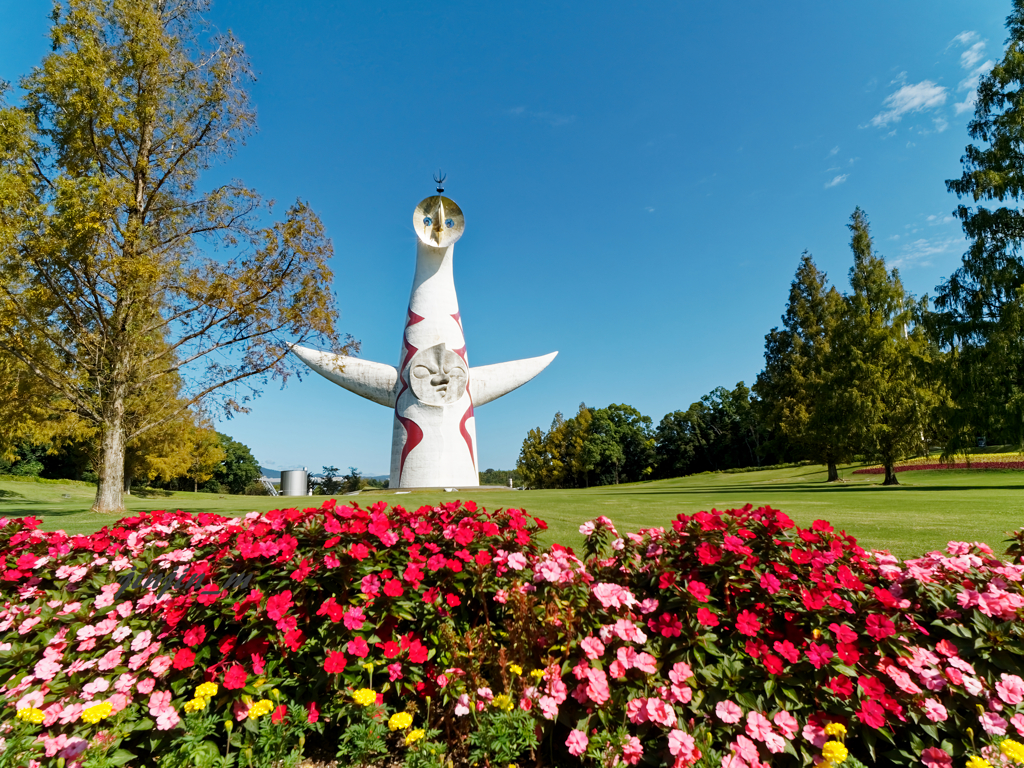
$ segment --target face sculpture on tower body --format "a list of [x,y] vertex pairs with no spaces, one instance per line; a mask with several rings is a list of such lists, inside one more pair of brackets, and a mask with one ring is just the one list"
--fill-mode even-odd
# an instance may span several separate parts
[[443,344],[439,344],[418,352],[410,362],[410,384],[415,395],[424,404],[438,407],[456,403],[463,395],[467,387],[468,379],[468,369],[462,358]]

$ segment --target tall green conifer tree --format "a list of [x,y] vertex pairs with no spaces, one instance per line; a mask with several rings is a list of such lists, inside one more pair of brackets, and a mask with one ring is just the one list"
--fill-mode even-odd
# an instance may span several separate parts
[[792,283],[782,327],[773,329],[765,338],[765,369],[759,374],[754,387],[764,419],[772,428],[781,432],[797,449],[804,458],[826,464],[829,482],[839,480],[837,464],[848,459],[852,451],[847,393],[836,385],[842,377],[843,355],[835,348],[837,331],[845,310],[843,299],[835,288],[828,286],[827,276],[817,268],[810,253],[805,250]]
[[884,259],[874,253],[867,217],[858,206],[851,217],[850,227],[854,264],[850,271],[851,292],[846,298],[846,314],[837,337],[845,363],[833,379],[839,391],[849,393],[847,409],[852,418],[852,430],[861,453],[885,465],[884,485],[899,484],[894,469],[895,462],[922,450],[925,422],[934,398],[925,373],[931,350],[923,326],[912,324],[914,313],[919,308],[913,297],[905,292],[897,269],[887,271]]
[[946,181],[947,188],[962,198],[969,197],[976,207],[961,204],[956,211],[970,245],[959,268],[939,286],[935,304],[938,312],[930,318],[939,343],[948,353],[944,373],[953,406],[945,413],[949,436],[946,455],[962,452],[973,445],[977,435],[987,435],[990,441],[1004,441],[1024,445],[1024,260],[1020,254],[1024,241],[1024,214],[1018,204],[1024,194],[1024,79],[1024,0],[1015,0],[1007,22],[1009,36],[1004,57],[979,83],[974,119],[968,125],[969,136],[979,143],[965,147],[962,177]]

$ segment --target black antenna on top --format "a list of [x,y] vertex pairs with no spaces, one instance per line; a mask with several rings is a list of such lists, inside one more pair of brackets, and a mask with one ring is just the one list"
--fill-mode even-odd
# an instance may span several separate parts
[[438,193],[443,193],[444,189],[443,184],[446,178],[446,175],[442,173],[440,169],[439,169],[438,173],[433,175],[433,179],[437,186],[436,188]]

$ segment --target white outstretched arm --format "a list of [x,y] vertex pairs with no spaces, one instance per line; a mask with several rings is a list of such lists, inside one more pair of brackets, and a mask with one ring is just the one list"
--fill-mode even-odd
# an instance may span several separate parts
[[398,370],[393,366],[293,345],[290,350],[313,370],[338,385],[362,397],[390,408],[394,408],[396,400],[395,385],[398,378]]
[[559,352],[554,352],[543,356],[470,368],[470,390],[474,406],[479,406],[492,401],[525,384],[546,368]]

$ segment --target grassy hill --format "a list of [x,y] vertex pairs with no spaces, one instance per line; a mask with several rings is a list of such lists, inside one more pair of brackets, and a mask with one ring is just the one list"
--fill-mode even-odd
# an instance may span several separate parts
[[[783,511],[804,527],[816,519],[825,519],[857,537],[862,546],[888,549],[904,558],[942,547],[950,540],[986,541],[999,554],[1004,550],[1005,532],[1024,526],[1024,472],[1012,470],[963,471],[918,471],[900,474],[900,487],[882,487],[878,475],[853,475],[854,464],[842,467],[842,483],[826,484],[824,467],[808,466],[740,473],[705,474],[669,480],[578,490],[467,490],[454,493],[439,491],[370,491],[341,499],[367,506],[378,499],[411,508],[458,499],[472,499],[485,508],[518,507],[546,520],[550,527],[546,540],[577,547],[583,539],[577,531],[581,522],[603,514],[612,519],[622,533],[643,527],[668,525],[678,512],[692,513],[703,509],[769,505]],[[0,515],[9,517],[33,515],[42,519],[45,530],[63,529],[71,533],[93,532],[114,519],[89,512],[95,488],[87,483],[0,479]],[[129,514],[160,508],[233,515],[288,506],[319,506],[326,497],[252,497],[183,492],[140,491],[125,499]]]

